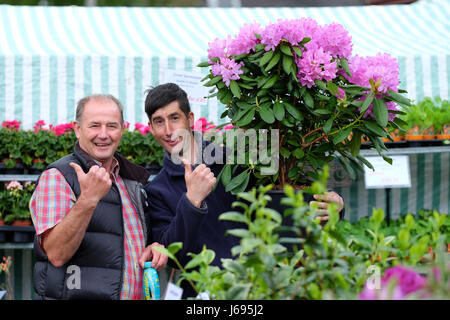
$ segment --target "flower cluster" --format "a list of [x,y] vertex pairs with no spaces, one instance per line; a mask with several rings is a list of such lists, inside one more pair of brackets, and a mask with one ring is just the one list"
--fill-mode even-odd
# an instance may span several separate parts
[[[356,55],[350,59],[349,64],[351,75],[343,74],[351,83],[362,86],[371,86],[373,91],[378,94],[375,96],[379,97],[381,93],[386,94],[388,90],[398,92],[399,80],[399,66],[397,60],[386,53],[384,54],[379,53],[375,56],[371,57],[361,57]],[[364,116],[364,118],[369,117],[374,118],[373,109],[373,104],[371,104]],[[395,102],[390,101],[385,103],[388,110],[397,110]],[[389,121],[392,121],[396,115],[395,113],[389,113]]]
[[8,273],[9,271],[9,269],[12,262],[12,258],[9,256],[7,257],[3,257],[3,261],[0,264],[0,274],[1,272]]
[[51,124],[50,124],[48,129],[44,128],[46,124],[44,120],[39,120],[34,124],[33,129],[35,133],[39,132],[40,131],[46,131],[50,130],[51,131],[57,136],[72,132],[73,130],[74,124],[73,122],[61,124],[55,126]]
[[209,44],[208,56],[212,65],[212,73],[216,76],[221,75],[223,81],[228,87],[231,80],[239,80],[243,63],[236,63],[232,56],[254,51],[256,45],[263,44],[266,51],[273,50],[284,40],[292,45],[296,46],[305,41],[305,53],[300,57],[292,50],[299,71],[297,77],[302,84],[311,88],[314,84],[314,80],[324,80],[329,81],[336,78],[337,72],[336,58],[349,58],[352,50],[351,38],[345,28],[337,23],[321,26],[314,20],[310,18],[303,18],[291,20],[280,20],[261,29],[260,23],[245,24],[240,28],[239,32],[232,40],[230,36],[226,39],[217,39]]
[[20,126],[20,121],[14,120],[10,121],[6,120],[2,122],[2,127],[12,130],[19,130]]
[[212,129],[216,129],[217,133],[223,130],[225,131],[234,128],[234,126],[230,124],[227,125],[223,127],[219,127],[219,128],[211,122],[209,122],[206,118],[202,117],[195,121],[194,125],[192,129],[203,133],[211,131]]
[[135,124],[135,130],[139,131],[142,135],[146,135],[149,131],[150,133],[150,127],[146,125],[142,124],[138,122],[136,123]]
[[7,190],[15,190],[15,189],[19,190],[23,190],[23,188],[22,184],[17,181],[13,180],[15,181],[10,181],[6,187]]
[[381,284],[380,288],[372,288],[366,284],[363,291],[359,295],[359,299],[366,300],[384,300],[389,299],[396,300],[405,299],[410,294],[415,293],[425,288],[427,284],[426,278],[420,275],[413,270],[401,266],[398,266],[387,269],[385,272],[385,276],[381,280]]

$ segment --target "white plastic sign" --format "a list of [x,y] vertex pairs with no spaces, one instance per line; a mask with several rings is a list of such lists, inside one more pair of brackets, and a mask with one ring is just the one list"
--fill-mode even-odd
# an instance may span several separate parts
[[365,157],[373,166],[375,170],[365,167],[365,185],[366,189],[375,189],[398,188],[407,188],[411,187],[411,183],[409,163],[409,156],[405,155],[389,156],[392,160],[392,165],[387,162],[380,156],[369,156]]

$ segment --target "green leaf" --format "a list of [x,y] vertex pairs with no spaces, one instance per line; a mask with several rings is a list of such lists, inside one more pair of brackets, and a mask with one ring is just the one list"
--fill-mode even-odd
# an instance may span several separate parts
[[352,156],[356,157],[359,153],[361,144],[361,140],[362,132],[358,130],[354,130],[353,133],[352,138],[350,142],[350,151],[352,155]]
[[204,86],[209,87],[214,85],[220,81],[221,79],[222,81],[222,76],[217,76],[211,79],[211,80],[204,84]]
[[259,113],[261,117],[266,123],[271,124],[275,121],[273,110],[267,107],[262,107],[260,108],[259,109]]
[[279,75],[277,74],[273,76],[263,85],[262,89],[266,89],[270,88],[278,81],[279,77]]
[[303,117],[298,109],[293,106],[292,104],[285,102],[284,105],[285,109],[289,112],[288,113],[292,115],[295,119],[300,121],[303,120]]
[[387,126],[388,120],[388,111],[386,106],[383,100],[381,99],[374,99],[373,104],[373,113],[378,124],[383,128]]
[[283,58],[282,63],[283,69],[286,74],[290,74],[293,70],[292,66],[294,61],[292,57],[284,55]]
[[230,83],[230,88],[234,96],[238,98],[239,100],[241,97],[241,91],[239,86],[235,80],[231,80]]
[[227,291],[225,300],[246,300],[250,290],[250,286],[253,284],[250,283],[246,284],[237,284],[232,287]]
[[330,82],[327,83],[327,88],[330,93],[335,96],[338,95],[339,95],[339,89],[337,85],[330,81]]
[[314,114],[321,115],[326,115],[331,114],[331,111],[326,109],[317,109],[313,111]]
[[349,67],[348,62],[346,58],[340,58],[340,62],[342,67],[347,74],[347,75],[351,77],[351,73]]
[[231,166],[230,164],[226,164],[223,169],[223,172],[221,177],[222,181],[222,184],[225,186],[229,184],[231,180]]
[[221,214],[219,217],[219,220],[225,220],[239,222],[248,223],[247,218],[242,213],[233,211],[232,211]]
[[307,106],[311,108],[314,108],[314,101],[311,95],[308,91],[306,91],[304,97],[304,101]]
[[342,141],[347,138],[352,130],[352,127],[347,127],[349,128],[342,129],[336,133],[336,134],[333,139],[333,143],[336,144]]
[[251,236],[250,235],[250,231],[246,229],[231,229],[233,230],[228,230],[226,233],[234,236],[243,238]]
[[266,52],[260,60],[260,62],[259,63],[261,67],[268,63],[272,58],[274,54],[274,51],[270,50],[271,51]]
[[304,153],[303,149],[299,148],[297,149],[295,149],[293,153],[294,156],[298,159],[299,159],[303,158],[304,154]]
[[373,170],[374,170],[374,167],[373,166],[367,159],[360,155],[355,156],[365,165],[369,168]]
[[265,71],[269,71],[271,69],[276,65],[277,65],[281,57],[280,53],[278,51],[273,57],[265,69]]
[[374,98],[374,93],[372,92],[371,91],[364,101],[360,109],[360,113],[362,114],[366,113],[365,112],[372,102]]
[[281,147],[280,150],[279,149],[281,155],[286,158],[289,158],[291,154],[289,150],[283,147]]
[[282,103],[279,102],[275,102],[274,107],[274,115],[276,119],[280,121],[284,118],[285,114],[285,109]]
[[302,56],[302,51],[300,47],[296,46],[292,46],[292,48],[299,58],[303,57]]
[[197,67],[207,67],[211,66],[211,63],[208,61],[204,61],[206,62],[202,62],[197,65]]
[[317,86],[322,90],[326,90],[327,88],[326,83],[324,81],[320,80],[316,80],[314,81]]
[[387,90],[387,92],[392,99],[396,102],[400,104],[407,105],[407,106],[411,106],[411,101],[407,98],[400,94],[391,90]]
[[371,131],[379,136],[386,137],[387,135],[386,131],[375,122],[374,121],[366,120],[368,121],[364,121],[364,123],[365,127]]
[[280,48],[281,50],[285,55],[293,57],[293,55],[289,46],[285,45],[281,45]]
[[253,119],[255,114],[255,109],[249,109],[239,121],[237,121],[237,125],[241,127],[245,126],[250,123]]
[[334,119],[335,118],[332,118],[328,119],[323,127],[323,131],[327,134],[330,132]]
[[227,187],[225,189],[227,193],[228,192],[231,191],[236,188],[244,182],[249,174],[247,171],[244,171],[237,176],[232,179],[231,180],[229,184],[225,186]]

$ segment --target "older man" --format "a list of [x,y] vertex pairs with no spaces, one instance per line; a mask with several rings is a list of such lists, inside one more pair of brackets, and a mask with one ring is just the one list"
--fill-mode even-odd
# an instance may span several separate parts
[[110,95],[94,95],[82,99],[78,102],[74,129],[78,140],[72,153],[49,165],[40,177],[35,191],[30,202],[30,210],[36,230],[35,251],[37,261],[34,268],[34,280],[37,297],[41,299],[142,299],[142,288],[143,266],[145,261],[152,260],[153,266],[160,270],[166,263],[168,258],[154,250],[158,243],[147,246],[147,228],[144,217],[145,192],[141,188],[147,181],[149,174],[145,169],[130,162],[116,152],[123,132],[123,107],[117,99]]

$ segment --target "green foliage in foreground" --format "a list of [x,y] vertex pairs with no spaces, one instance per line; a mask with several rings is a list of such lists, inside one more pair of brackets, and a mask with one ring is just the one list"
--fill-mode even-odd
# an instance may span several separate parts
[[[399,264],[412,267],[425,274],[440,261],[441,276],[445,279],[449,279],[447,247],[449,236],[449,216],[435,212],[425,213],[418,219],[408,215],[389,228],[385,225],[383,210],[374,209],[371,217],[353,225],[346,221],[338,221],[338,214],[332,206],[329,220],[323,227],[315,217],[315,209],[304,202],[302,192],[296,192],[289,185],[285,189],[286,198],[281,201],[289,208],[283,214],[292,216],[295,225],[290,230],[296,233],[296,237],[280,237],[278,233],[282,228],[282,214],[267,207],[270,197],[267,193],[272,186],[261,187],[238,195],[241,201],[232,204],[240,210],[221,214],[220,219],[241,222],[243,227],[239,229],[229,230],[228,233],[241,238],[240,245],[232,248],[234,259],[222,259],[222,268],[210,265],[214,258],[215,252],[204,247],[200,254],[191,254],[192,260],[182,267],[174,255],[182,247],[182,243],[173,243],[166,249],[159,249],[177,263],[182,272],[178,283],[184,279],[190,282],[198,292],[208,292],[213,299],[355,299],[362,290],[368,276],[368,267],[377,268],[382,271]],[[435,283],[433,298],[450,298],[449,287],[444,280],[443,285]],[[319,180],[313,183],[310,193],[324,191],[328,171],[326,167]],[[299,248],[290,254],[286,247],[287,242]],[[430,247],[433,253],[429,253]]]

